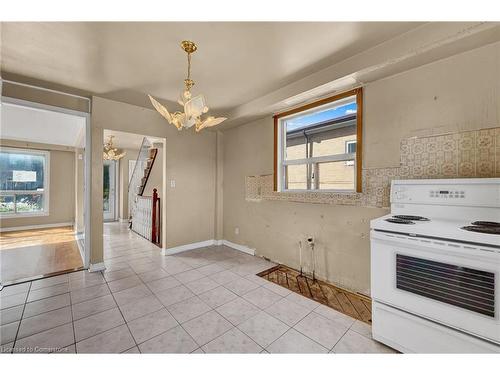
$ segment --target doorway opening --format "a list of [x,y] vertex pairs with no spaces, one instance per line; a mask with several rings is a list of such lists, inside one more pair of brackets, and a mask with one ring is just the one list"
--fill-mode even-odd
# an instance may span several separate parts
[[90,254],[88,217],[85,213],[89,201],[87,195],[90,191],[88,184],[88,153],[90,141],[90,117],[88,113],[2,96],[0,105],[1,111],[2,132],[0,141],[0,287],[89,267]]

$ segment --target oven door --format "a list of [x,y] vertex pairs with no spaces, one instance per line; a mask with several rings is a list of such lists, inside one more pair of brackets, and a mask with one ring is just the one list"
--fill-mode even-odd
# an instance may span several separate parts
[[500,254],[497,249],[438,240],[381,232],[371,230],[371,293],[374,300],[486,339],[500,344],[500,327],[499,312],[500,290],[499,284],[500,262]]

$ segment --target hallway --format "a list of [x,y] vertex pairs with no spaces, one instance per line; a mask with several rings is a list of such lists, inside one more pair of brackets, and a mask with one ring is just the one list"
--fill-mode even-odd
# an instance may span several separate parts
[[38,347],[40,351],[71,353],[260,353],[291,353],[392,352],[388,348],[371,340],[370,326],[255,275],[275,265],[271,262],[222,246],[207,247],[163,257],[158,248],[128,230],[125,224],[105,223],[104,238],[106,271],[94,273],[82,271],[4,288],[1,293],[1,352],[29,352]]

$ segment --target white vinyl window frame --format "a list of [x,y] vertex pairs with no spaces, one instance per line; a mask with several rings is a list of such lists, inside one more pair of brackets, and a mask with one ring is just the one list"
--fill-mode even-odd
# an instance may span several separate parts
[[[325,105],[316,107],[309,110],[293,114],[289,116],[278,118],[278,137],[277,141],[278,153],[278,176],[277,180],[278,184],[277,189],[282,192],[311,192],[320,193],[343,192],[355,192],[357,184],[357,176],[355,172],[354,177],[353,189],[290,189],[286,188],[286,167],[290,165],[313,165],[317,163],[332,162],[343,162],[348,163],[356,168],[356,153],[351,153],[335,154],[323,156],[298,159],[287,160],[285,156],[286,150],[286,121],[294,117],[301,116],[319,111],[334,105],[336,102],[332,102]],[[312,185],[312,181],[308,181],[308,185]],[[306,179],[310,179],[309,175]]]
[[43,210],[34,212],[25,212],[17,213],[16,208],[13,213],[0,213],[0,218],[4,219],[9,218],[37,217],[42,216],[48,216],[50,212],[50,152],[45,150],[29,149],[10,147],[4,147],[0,147],[0,152],[20,154],[37,155],[45,157],[43,166],[44,170],[44,186],[43,191],[35,190],[0,190],[0,195],[3,196],[29,195],[43,194]]

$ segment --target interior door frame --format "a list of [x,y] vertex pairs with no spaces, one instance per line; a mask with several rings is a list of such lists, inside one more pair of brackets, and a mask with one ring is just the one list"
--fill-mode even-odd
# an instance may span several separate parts
[[[2,94],[1,98],[1,102],[32,108],[45,110],[67,114],[85,118],[85,140],[84,177],[84,247],[82,256],[83,268],[88,269],[90,262],[91,249],[90,245],[91,239],[91,220],[90,213],[91,185],[90,183],[91,179],[91,117],[89,112],[83,112],[50,105],[33,102],[21,99],[4,96]],[[90,112],[91,102],[89,98],[58,92],[59,93],[64,95],[75,96],[89,101],[89,110]],[[41,90],[46,90],[45,89],[34,86],[31,87]]]
[[[113,191],[112,195],[110,194],[109,201],[110,205],[113,204],[110,208],[109,213],[113,216],[106,218],[103,210],[103,221],[108,222],[115,221],[117,217],[118,205],[118,193],[119,185],[118,187],[119,181],[119,160],[103,160],[103,166],[109,163],[110,167],[110,172],[113,171],[113,174],[110,173],[110,193]],[[111,189],[111,182],[113,185],[113,189]]]

